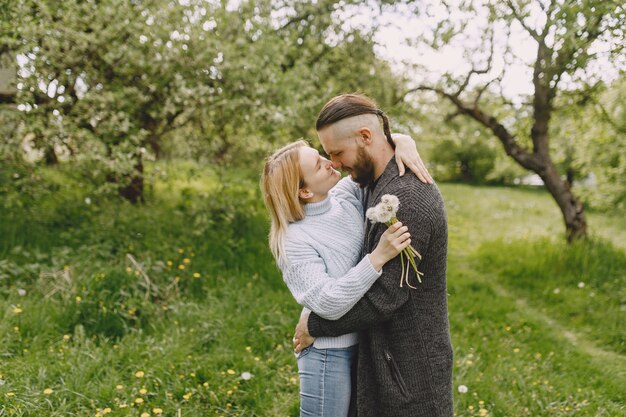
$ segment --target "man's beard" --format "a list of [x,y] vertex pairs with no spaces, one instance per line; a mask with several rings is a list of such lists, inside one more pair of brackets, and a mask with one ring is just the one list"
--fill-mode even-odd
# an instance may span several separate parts
[[357,159],[351,170],[351,175],[353,180],[359,184],[361,188],[364,188],[371,185],[375,182],[374,164],[372,159],[365,151],[363,147],[359,147],[357,151]]

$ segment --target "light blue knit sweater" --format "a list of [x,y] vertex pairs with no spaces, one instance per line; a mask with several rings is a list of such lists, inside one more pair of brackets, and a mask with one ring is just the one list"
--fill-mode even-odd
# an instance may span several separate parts
[[[335,186],[324,201],[305,205],[305,218],[288,226],[284,244],[286,261],[279,264],[285,282],[297,302],[305,307],[303,313],[313,311],[322,317],[332,320],[338,319],[351,309],[381,274],[374,269],[366,255],[362,260],[361,255],[364,240],[363,192],[354,181],[347,176]],[[313,345],[317,348],[338,348],[351,346],[358,343],[357,333],[352,333],[335,337],[318,337]]]

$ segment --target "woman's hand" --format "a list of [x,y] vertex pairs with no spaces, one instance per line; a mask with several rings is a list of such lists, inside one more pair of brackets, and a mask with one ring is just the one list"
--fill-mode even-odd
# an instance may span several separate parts
[[423,183],[431,184],[434,182],[427,170],[417,150],[415,141],[410,136],[402,134],[391,134],[396,147],[395,152],[395,156],[399,171],[400,176],[403,176],[405,172],[405,164]]
[[396,222],[385,231],[381,237],[378,244],[374,250],[369,256],[372,265],[376,271],[380,271],[383,265],[395,257],[411,243],[410,234],[407,227],[403,226],[401,222]]

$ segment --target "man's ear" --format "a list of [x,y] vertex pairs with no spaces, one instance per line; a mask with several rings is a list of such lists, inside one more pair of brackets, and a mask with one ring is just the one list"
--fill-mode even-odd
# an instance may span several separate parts
[[300,188],[298,192],[298,195],[300,199],[305,200],[309,199],[313,197],[313,192],[312,192],[307,188]]
[[371,145],[373,140],[372,135],[372,131],[367,127],[363,127],[358,130],[358,142],[364,145]]

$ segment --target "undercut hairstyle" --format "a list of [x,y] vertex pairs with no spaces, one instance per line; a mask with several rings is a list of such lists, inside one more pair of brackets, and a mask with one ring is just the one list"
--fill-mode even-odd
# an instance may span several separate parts
[[377,105],[374,100],[362,94],[344,94],[335,97],[325,104],[318,116],[316,123],[316,130],[318,131],[339,121],[348,118],[365,114],[373,114],[382,119],[382,125],[384,134],[391,147],[395,150],[395,145],[392,138],[390,130],[388,117]]

